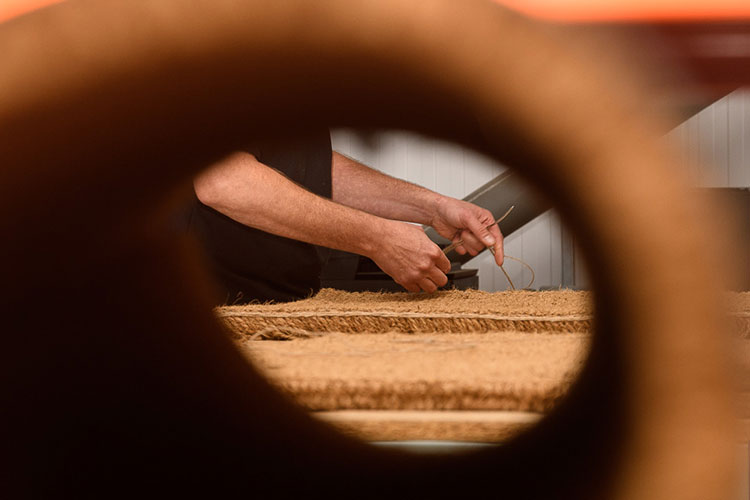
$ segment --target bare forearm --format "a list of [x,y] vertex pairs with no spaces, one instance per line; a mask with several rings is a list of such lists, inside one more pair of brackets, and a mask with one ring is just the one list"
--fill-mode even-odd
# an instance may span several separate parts
[[251,154],[239,153],[231,156],[200,175],[194,182],[196,193],[202,202],[223,214],[243,224],[274,234],[315,244],[366,255],[373,254],[380,226],[388,221],[352,208],[340,205],[309,192],[274,170],[260,163]]
[[386,175],[334,151],[332,166],[333,200],[338,203],[388,219],[430,224],[437,210],[437,206],[443,196],[420,186]]

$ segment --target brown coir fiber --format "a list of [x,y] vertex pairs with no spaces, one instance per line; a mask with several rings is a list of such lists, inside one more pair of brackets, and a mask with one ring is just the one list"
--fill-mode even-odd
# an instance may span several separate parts
[[430,411],[342,410],[344,411],[314,412],[313,416],[334,426],[342,433],[369,441],[395,441],[428,440],[479,442],[494,442],[503,441],[534,425],[542,418],[541,414],[522,412],[464,411]]
[[[475,290],[458,291],[454,290],[429,294],[350,292],[323,288],[315,297],[295,302],[278,304],[253,304],[238,306],[224,306],[216,308],[215,313],[237,338],[253,336],[257,339],[279,340],[284,338],[313,336],[329,332],[358,333],[381,333],[385,332],[418,333],[449,332],[454,333],[505,331],[547,333],[589,333],[592,325],[592,309],[590,292],[564,290],[537,292],[524,291],[486,292]],[[750,292],[728,294],[727,309],[736,322],[736,329],[743,338],[750,338]]]
[[352,335],[334,332],[326,335],[282,341],[240,341],[241,348],[275,384],[299,403],[311,410],[490,410],[546,412],[565,394],[570,384],[576,377],[588,349],[589,336],[585,334],[552,335],[511,332],[406,334],[389,332],[385,333]]
[[[276,385],[305,407],[320,411],[357,410],[477,410],[547,412],[562,398],[582,366],[588,347],[591,316],[590,293],[573,291],[517,292],[446,291],[431,295],[368,293],[353,293],[324,289],[314,298],[286,304],[261,304],[218,308],[216,312],[235,334],[244,352],[256,362]],[[729,307],[746,335],[750,309],[750,293],[729,295]]]
[[568,291],[532,292],[521,291],[492,293],[477,291],[446,291],[431,295],[400,293],[352,293],[327,289],[310,299],[284,304],[261,304],[218,308],[216,312],[235,334],[242,348],[278,387],[306,408],[318,411],[360,410],[461,410],[545,412],[551,409],[565,393],[578,372],[587,352],[591,322],[590,293]]
[[742,338],[750,339],[750,292],[742,292],[740,293],[733,293],[729,295],[728,308],[735,321],[736,330]]
[[462,291],[455,290],[429,294],[353,292],[324,289],[312,298],[285,304],[261,304],[238,306],[226,306],[215,309],[217,315],[237,336],[250,336],[275,330],[286,332],[307,332],[380,333],[387,332],[410,333],[432,333],[436,332],[467,333],[499,331],[577,333],[590,331],[592,315],[589,293],[569,291],[529,292],[521,291],[492,293],[474,290]]

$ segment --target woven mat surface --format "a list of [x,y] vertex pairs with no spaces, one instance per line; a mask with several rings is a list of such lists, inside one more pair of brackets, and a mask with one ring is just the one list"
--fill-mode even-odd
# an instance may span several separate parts
[[241,345],[271,379],[306,407],[315,410],[366,409],[460,410],[509,410],[542,412],[550,409],[575,377],[587,351],[588,338],[585,334],[547,335],[507,332],[463,334],[408,334],[394,333],[353,335],[334,333],[313,338],[284,341],[248,341]]
[[386,332],[421,333],[441,332],[466,333],[497,331],[557,332],[586,332],[590,330],[592,313],[589,292],[558,291],[548,292],[505,292],[491,293],[474,290],[464,291],[446,291],[432,294],[386,293],[361,292],[355,293],[324,289],[313,298],[285,304],[262,304],[216,308],[216,315],[237,335],[243,336],[277,328],[313,332],[376,333]]
[[426,440],[484,442],[502,442],[536,424],[544,416],[536,413],[519,412],[467,411],[438,411],[345,410],[326,412],[313,412],[313,416],[336,427],[342,433],[369,441],[403,441]]
[[[360,333],[398,332],[403,333],[469,333],[501,331],[560,333],[587,333],[591,330],[593,314],[590,292],[570,291],[566,290],[539,292],[518,291],[490,293],[476,290],[439,292],[434,294],[353,292],[325,289],[312,298],[290,303],[274,304],[256,304],[218,307],[215,311],[218,318],[239,338],[256,335],[277,338],[329,332]],[[750,292],[727,294],[727,310],[735,320],[738,332],[743,338],[750,338]]]
[[381,312],[385,310],[396,312],[451,313],[500,314],[521,316],[570,315],[591,315],[590,292],[565,290],[537,292],[533,291],[487,292],[476,290],[458,290],[442,291],[430,294],[358,292],[349,292],[332,289],[324,289],[311,298],[294,302],[274,304],[254,304],[239,306],[226,306],[219,309],[225,311],[299,312],[314,309],[336,311],[360,311]]
[[[379,410],[421,411],[432,410],[547,412],[563,397],[584,363],[590,340],[591,315],[590,294],[585,292],[505,292],[453,291],[427,295],[360,293],[325,290],[313,298],[289,304],[269,304],[217,308],[216,313],[232,331],[244,353],[254,361],[276,386],[307,408],[318,411]],[[727,304],[739,327],[737,354],[741,368],[750,381],[750,293],[730,294]],[[424,436],[424,427],[411,423],[398,425],[398,436]],[[743,383],[742,409],[745,420],[750,417],[750,387]],[[440,435],[458,435],[456,428],[437,423]],[[374,421],[370,424],[379,431],[369,436],[384,436],[384,424]],[[366,428],[360,421],[354,426]]]

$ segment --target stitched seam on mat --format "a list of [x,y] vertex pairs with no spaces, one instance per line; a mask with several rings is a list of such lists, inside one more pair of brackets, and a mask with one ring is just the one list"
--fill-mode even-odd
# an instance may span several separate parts
[[271,318],[281,318],[298,317],[302,318],[317,317],[370,317],[393,318],[424,318],[447,319],[482,319],[504,321],[532,321],[555,322],[580,321],[589,321],[593,319],[592,315],[578,316],[508,316],[484,314],[458,313],[426,313],[404,312],[375,312],[353,311],[325,311],[271,312],[249,311],[238,311],[232,312],[216,311],[216,315],[221,318],[242,317]]

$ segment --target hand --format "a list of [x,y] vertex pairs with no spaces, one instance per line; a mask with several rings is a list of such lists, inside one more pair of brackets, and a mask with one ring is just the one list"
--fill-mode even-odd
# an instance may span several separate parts
[[446,274],[450,269],[450,263],[438,246],[430,240],[419,226],[401,222],[387,221],[385,231],[379,235],[378,244],[374,252],[368,255],[378,266],[398,283],[410,292],[418,292],[422,290],[431,293],[447,283],[448,279]]
[[463,244],[456,247],[456,251],[462,255],[469,253],[473,257],[487,247],[493,247],[495,255],[495,260],[498,266],[503,265],[503,237],[498,226],[494,222],[494,215],[488,210],[467,202],[448,197],[444,197],[438,202],[436,212],[430,224],[440,235],[455,242],[463,239]]

